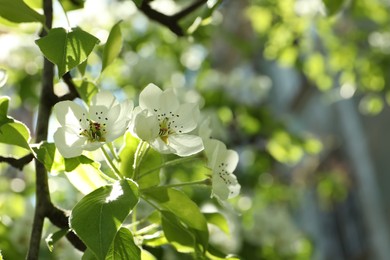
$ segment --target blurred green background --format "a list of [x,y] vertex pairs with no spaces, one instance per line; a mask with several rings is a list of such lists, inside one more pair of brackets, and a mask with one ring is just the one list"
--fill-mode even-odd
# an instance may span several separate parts
[[[147,84],[152,82],[164,88],[173,87],[198,92],[204,100],[203,112],[211,116],[214,137],[222,140],[240,154],[240,161],[235,173],[242,187],[241,195],[223,206],[210,199],[204,190],[186,190],[205,210],[218,208],[227,218],[230,230],[229,235],[211,226],[211,242],[224,252],[236,254],[242,259],[387,259],[390,255],[390,235],[389,231],[390,205],[387,201],[390,182],[388,152],[390,123],[389,119],[390,85],[390,2],[383,0],[224,0],[213,13],[209,8],[215,1],[211,1],[182,21],[181,26],[192,34],[179,38],[166,28],[150,20],[137,9],[131,0],[99,1],[87,0],[82,8],[67,13],[71,26],[79,26],[99,38],[104,43],[112,26],[120,20],[124,44],[119,58],[100,75],[102,46],[98,47],[88,60],[86,78],[98,80],[99,86],[134,99]],[[42,56],[34,43],[40,26],[36,24],[16,25],[0,20],[0,67],[8,72],[8,83],[0,89],[0,95],[11,96],[10,115],[26,124],[34,132],[41,76]],[[0,163],[0,249],[6,259],[24,259],[27,249],[34,207],[34,166],[30,164],[21,171]],[[70,209],[82,197],[62,174],[49,177],[51,193],[55,205]],[[51,254],[42,241],[43,259],[79,259],[81,255],[65,240],[61,240]],[[192,2],[188,0],[155,0],[151,6],[170,15]],[[174,179],[190,180],[203,169],[191,166],[172,168]],[[187,259],[168,247],[155,252],[162,259]],[[66,21],[59,5],[56,1],[54,27],[67,27]],[[46,221],[44,236],[55,231],[55,227]],[[0,153],[5,156],[11,152],[9,146],[1,145]],[[64,84],[60,80],[55,87],[58,94],[64,92]],[[39,0],[28,0],[32,6],[40,6]],[[25,151],[12,150],[13,154],[24,155]],[[63,0],[64,6],[72,2]]]

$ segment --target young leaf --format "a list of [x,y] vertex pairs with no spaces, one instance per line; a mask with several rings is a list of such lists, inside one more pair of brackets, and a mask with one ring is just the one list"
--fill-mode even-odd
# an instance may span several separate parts
[[31,22],[37,22],[44,23],[45,21],[45,17],[37,12],[31,8],[21,0],[0,0],[0,16],[12,22],[18,23]]
[[75,79],[74,82],[76,89],[82,100],[84,100],[88,105],[91,101],[93,96],[98,93],[98,88],[95,83],[92,82],[85,79]]
[[120,52],[122,48],[122,35],[121,31],[120,26],[121,21],[120,21],[114,25],[111,30],[106,43],[103,51],[102,64],[102,72],[103,72],[105,68],[113,62]]
[[128,259],[136,260],[140,260],[141,258],[141,251],[139,247],[135,244],[132,234],[129,230],[125,228],[121,228],[117,233],[105,260]]
[[195,238],[193,234],[187,230],[187,229],[180,221],[175,215],[168,211],[161,211],[162,217],[162,226],[165,236],[170,243],[177,249],[177,251],[185,253],[194,252],[195,244]]
[[144,260],[157,260],[151,253],[147,251],[142,249],[141,254],[141,259]]
[[205,250],[208,245],[208,232],[207,223],[205,218],[198,207],[186,194],[181,191],[171,188],[157,187],[154,189],[149,189],[142,192],[146,199],[152,200],[156,203],[163,209],[172,213],[186,225],[187,225],[190,231],[195,234],[196,243],[204,248],[202,249]]
[[7,116],[8,111],[8,107],[10,98],[6,96],[2,96],[4,97],[0,97],[0,127],[4,124],[11,122],[13,122],[13,120]]
[[38,160],[45,166],[46,170],[52,174],[56,174],[64,172],[71,184],[82,193],[86,194],[98,188],[107,184],[107,180],[103,178],[104,174],[100,170],[100,164],[89,158],[83,155],[71,158],[63,158],[56,148],[54,143],[43,142],[38,146],[32,148],[35,153]]
[[30,150],[29,142],[30,140],[30,132],[26,125],[22,123],[7,116],[8,110],[9,101],[9,97],[5,96],[0,97],[0,143],[11,144],[9,145],[14,145]]
[[77,66],[87,59],[88,56],[99,41],[96,37],[78,28],[73,28],[72,32],[68,32],[63,28],[54,28],[49,31],[48,35],[35,41],[46,58],[57,65],[59,77],[60,77],[73,68]]
[[48,247],[50,252],[52,252],[55,243],[69,232],[69,229],[62,229],[54,233],[50,233],[45,240],[47,247]]
[[98,260],[104,260],[117,233],[126,217],[128,216],[133,208],[138,202],[139,198],[137,185],[132,180],[122,180],[110,185],[103,186],[89,194],[79,201],[73,209],[70,216],[70,226],[93,253]]
[[222,230],[224,233],[229,234],[229,227],[226,219],[221,213],[215,212],[213,213],[203,213],[208,223],[213,224]]
[[133,2],[137,5],[135,6],[140,7],[142,4],[143,0],[133,0]]
[[6,123],[0,126],[0,143],[11,144],[9,145],[14,145],[30,150],[29,142],[30,138],[30,132],[28,128],[22,123],[15,120],[12,120],[15,122]]
[[0,88],[5,85],[6,81],[7,81],[8,77],[7,71],[3,69],[0,69]]
[[70,11],[79,9],[84,8],[84,0],[60,0],[61,4],[63,7],[65,11]]
[[32,148],[36,155],[36,157],[45,167],[48,172],[54,173],[65,170],[64,169],[64,160],[63,158],[56,149],[55,145],[56,144],[52,143],[43,142],[37,146],[33,147]]

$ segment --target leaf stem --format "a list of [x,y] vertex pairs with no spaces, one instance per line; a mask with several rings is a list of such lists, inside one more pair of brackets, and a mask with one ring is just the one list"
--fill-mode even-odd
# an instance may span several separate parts
[[120,162],[121,160],[117,154],[115,150],[113,145],[111,144],[113,143],[107,143],[107,145],[110,151],[114,158],[117,162]]
[[[136,179],[138,178],[139,173],[140,165],[144,157],[148,151],[149,149],[149,144],[143,141],[141,141],[138,145],[136,151],[134,155],[133,172],[133,178]],[[145,147],[146,145],[146,149]]]
[[106,160],[110,167],[113,171],[118,180],[119,180],[123,179],[120,173],[120,172],[113,162],[109,155],[103,146],[102,145],[101,149],[104,155]]
[[[196,185],[210,185],[211,183],[210,179],[208,177],[207,179],[199,180],[200,181],[187,182],[171,184],[161,186],[157,187],[158,188],[169,188],[180,187]],[[156,186],[151,188],[146,188],[141,190],[143,191],[147,191],[152,189],[156,189]]]
[[140,179],[152,173],[157,170],[170,166],[171,166],[182,163],[198,160],[203,158],[197,157],[182,157],[184,158],[180,158],[166,162],[158,166],[146,171],[139,175],[138,179]]
[[69,20],[65,9],[62,3],[63,2],[59,0],[58,2],[60,5],[64,13],[64,14],[67,22],[68,28],[67,32],[70,28],[71,29],[70,21]]

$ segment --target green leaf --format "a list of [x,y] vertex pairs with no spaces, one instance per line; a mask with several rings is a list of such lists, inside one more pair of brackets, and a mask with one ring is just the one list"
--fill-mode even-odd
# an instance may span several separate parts
[[330,16],[331,16],[337,13],[341,8],[344,3],[344,1],[342,0],[335,1],[333,0],[323,0],[325,6],[327,11],[327,15]]
[[208,232],[207,223],[205,218],[198,207],[186,194],[181,191],[171,188],[157,187],[154,189],[148,189],[143,191],[143,195],[148,199],[152,200],[158,204],[161,208],[168,211],[172,213],[185,224],[192,233],[195,234],[196,243],[201,246],[205,250],[208,245]]
[[227,255],[223,253],[218,249],[211,245],[210,245],[207,253],[206,254],[207,259],[212,260],[227,260],[225,259],[234,260],[240,260],[240,258],[236,256],[232,255],[225,256]]
[[54,28],[49,31],[48,35],[35,41],[46,58],[57,65],[59,77],[60,77],[73,68],[77,66],[87,59],[88,56],[99,41],[96,37],[78,28],[73,28],[72,32],[68,32],[63,28]]
[[26,125],[12,118],[7,116],[8,111],[8,107],[10,98],[6,96],[2,96],[4,97],[0,97],[0,143],[11,144],[9,145],[14,145],[30,150],[29,142],[30,140],[30,132]]
[[141,255],[141,259],[144,260],[157,260],[151,253],[143,249],[142,248]]
[[4,86],[6,84],[8,77],[7,71],[4,69],[0,69],[0,88]]
[[84,76],[85,74],[86,69],[88,64],[88,58],[77,67],[81,75]]
[[224,233],[229,234],[229,228],[228,223],[226,219],[221,213],[216,212],[214,213],[203,213],[208,223],[213,224],[221,229]]
[[43,142],[37,146],[32,148],[36,155],[36,157],[45,167],[47,171],[53,173],[61,171],[65,170],[64,169],[64,159],[59,153],[56,149],[55,145],[56,144],[52,143]]
[[52,174],[56,174],[64,172],[71,184],[82,193],[86,194],[98,188],[107,184],[106,178],[100,169],[100,164],[89,158],[83,155],[72,158],[63,158],[56,148],[54,143],[43,142],[39,145],[32,148],[35,153],[38,160],[45,166],[46,170]]
[[29,142],[30,138],[30,132],[28,128],[22,123],[15,120],[12,122],[1,125],[0,130],[0,143],[11,144],[9,145],[14,145],[30,150]]
[[37,12],[31,8],[21,0],[0,0],[0,16],[12,22],[18,23],[31,22],[37,22],[44,23],[45,21],[45,17]]
[[60,0],[61,3],[65,11],[70,11],[74,10],[81,9],[84,7],[84,0]]
[[117,233],[115,237],[114,241],[107,255],[106,260],[126,259],[130,259],[135,260],[141,259],[141,251],[139,247],[135,244],[132,233],[127,229],[125,228],[121,228]]
[[88,79],[75,79],[74,82],[76,89],[82,100],[83,100],[88,104],[90,104],[91,101],[93,96],[98,93],[98,88],[95,83],[92,82],[87,80]]
[[71,213],[70,218],[70,226],[98,259],[104,260],[117,233],[126,217],[128,216],[133,208],[139,201],[138,187],[132,180],[122,180],[116,182],[112,185],[107,185],[100,188],[87,195],[76,204]]
[[104,174],[100,169],[100,163],[94,161],[91,163],[89,163],[82,158],[76,157],[80,160],[78,165],[73,171],[67,172],[66,170],[65,174],[68,179],[73,186],[83,194],[87,194],[96,189],[107,184],[107,178]]
[[144,0],[133,0],[133,2],[137,5],[135,6],[140,7],[143,1]]
[[121,21],[120,21],[114,25],[111,30],[106,43],[103,51],[102,64],[102,73],[106,67],[112,63],[119,54],[122,48],[122,40],[123,42],[120,26]]
[[189,231],[187,229],[174,214],[168,211],[161,211],[162,217],[162,226],[166,239],[180,252],[185,253],[194,252],[195,244],[195,238],[193,234]]
[[84,253],[82,257],[82,260],[96,260],[96,258],[94,254],[91,250],[87,248],[87,249]]
[[[136,151],[138,145],[140,141],[136,138],[132,136],[129,132],[126,132],[124,146],[122,147],[119,155],[121,159],[121,171],[128,177],[132,176],[133,171],[134,155]],[[162,163],[162,159],[160,154],[156,151],[150,148],[148,152],[144,157],[140,165],[140,173],[145,172],[153,168]],[[149,174],[144,177],[140,178],[137,182],[141,189],[156,186],[160,183],[159,170],[157,170]]]
[[54,247],[54,244],[60,239],[66,235],[69,231],[69,229],[62,229],[54,233],[50,233],[45,240],[46,244],[49,249],[50,252],[52,252]]
[[6,96],[2,96],[4,97],[0,97],[0,127],[4,124],[11,122],[13,122],[14,121],[7,116],[9,103],[10,98]]

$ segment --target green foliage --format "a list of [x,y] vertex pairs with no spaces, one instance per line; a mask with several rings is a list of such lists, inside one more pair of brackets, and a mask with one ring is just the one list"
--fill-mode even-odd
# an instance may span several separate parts
[[141,251],[139,247],[135,244],[132,234],[128,229],[124,228],[120,228],[115,237],[115,238],[107,255],[106,260],[125,259],[129,259],[140,260],[141,258]]
[[0,0],[0,16],[12,22],[19,23],[37,22],[44,23],[45,21],[45,17],[37,12],[31,8],[21,0]]
[[221,229],[224,233],[229,234],[229,227],[226,219],[221,213],[215,212],[213,213],[204,213],[204,215],[208,223],[212,224],[216,226]]
[[49,31],[48,35],[36,41],[36,43],[47,59],[57,65],[59,78],[60,77],[73,68],[79,65],[86,60],[88,56],[99,41],[97,38],[79,28],[73,28],[72,31],[68,32],[63,28],[54,28]]
[[54,248],[54,244],[60,239],[66,235],[69,231],[69,229],[61,229],[54,233],[49,234],[45,240],[46,243],[48,248],[49,248],[50,252],[52,252]]
[[142,3],[144,0],[133,0],[133,1],[136,5],[136,6],[140,7]]
[[[209,233],[208,235],[207,221],[203,215],[200,211],[197,205],[182,192],[178,190],[170,188],[158,187],[153,189],[144,190],[142,194],[146,199],[154,201],[158,206],[167,211],[173,214],[182,222],[188,227],[188,231],[194,236],[196,245],[195,250],[200,250],[198,251],[203,252],[207,249]],[[186,236],[184,241],[188,242],[188,236]],[[176,223],[174,219],[169,224]],[[176,229],[180,227],[173,224]]]
[[30,132],[26,125],[22,123],[7,116],[8,107],[9,101],[9,97],[0,97],[0,143],[18,146],[23,148],[30,151],[29,140],[30,142]]
[[120,26],[121,21],[120,21],[114,25],[111,30],[106,43],[104,47],[103,53],[102,64],[102,71],[116,59],[120,52],[122,47],[122,35],[121,31]]
[[[120,180],[111,185],[104,186],[87,195],[74,206],[70,218],[70,223],[71,227],[98,259],[105,259],[109,251],[110,247],[116,236],[123,222],[133,208],[138,202],[138,189],[136,184],[130,180]],[[122,241],[118,238],[119,243]]]
[[[160,183],[160,176],[159,178],[160,169],[156,169],[153,171],[154,168],[162,163],[161,155],[157,152],[153,150],[149,150],[145,156],[144,156],[140,166],[139,166],[141,174],[147,172],[149,172],[147,175],[143,176],[136,181],[141,189],[156,186]],[[125,133],[125,141],[119,155],[121,159],[121,171],[125,176],[129,177],[133,176],[134,172],[134,159],[140,140],[134,137],[129,133]],[[150,172],[148,171],[153,170]]]
[[88,105],[91,101],[93,96],[97,93],[98,93],[98,88],[95,83],[87,80],[88,79],[82,78],[84,79],[75,79],[74,82],[76,89],[82,100],[84,100]]

